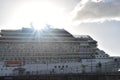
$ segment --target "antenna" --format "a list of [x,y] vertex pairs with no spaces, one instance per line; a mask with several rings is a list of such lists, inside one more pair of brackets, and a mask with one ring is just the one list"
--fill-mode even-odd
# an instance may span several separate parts
[[46,28],[50,28],[51,26],[52,25],[46,24]]
[[32,21],[30,24],[30,28],[34,29]]

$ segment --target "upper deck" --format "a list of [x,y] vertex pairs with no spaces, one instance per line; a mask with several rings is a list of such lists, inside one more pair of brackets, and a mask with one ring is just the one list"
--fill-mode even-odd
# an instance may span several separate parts
[[91,38],[91,37],[87,35],[75,36],[71,34],[67,31],[63,29],[49,28],[41,30],[38,31],[33,29],[34,28],[21,28],[23,29],[15,30],[1,30],[0,36],[1,34],[0,41],[1,42],[76,42],[74,43],[79,42],[85,42],[87,41],[92,43],[93,41],[95,45],[97,42]]

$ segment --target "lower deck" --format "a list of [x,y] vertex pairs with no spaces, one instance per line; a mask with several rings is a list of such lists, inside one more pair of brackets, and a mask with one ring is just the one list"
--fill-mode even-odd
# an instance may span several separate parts
[[89,73],[85,74],[86,73],[82,74],[59,74],[55,75],[57,74],[42,75],[35,75],[29,76],[31,75],[21,76],[23,75],[19,76],[9,76],[5,77],[5,76],[0,77],[0,80],[120,80],[120,72],[115,72],[117,73],[93,73],[87,74]]

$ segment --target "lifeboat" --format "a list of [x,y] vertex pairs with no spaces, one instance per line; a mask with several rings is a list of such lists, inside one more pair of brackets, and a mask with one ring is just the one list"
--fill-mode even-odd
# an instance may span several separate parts
[[21,61],[7,61],[6,64],[6,66],[14,67],[15,66],[20,66],[21,65]]

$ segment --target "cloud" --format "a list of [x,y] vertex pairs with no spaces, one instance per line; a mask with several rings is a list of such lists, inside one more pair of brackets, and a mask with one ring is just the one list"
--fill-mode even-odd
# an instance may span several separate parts
[[83,22],[96,22],[108,20],[120,20],[120,0],[81,0],[71,13],[72,15],[72,17],[74,21]]

